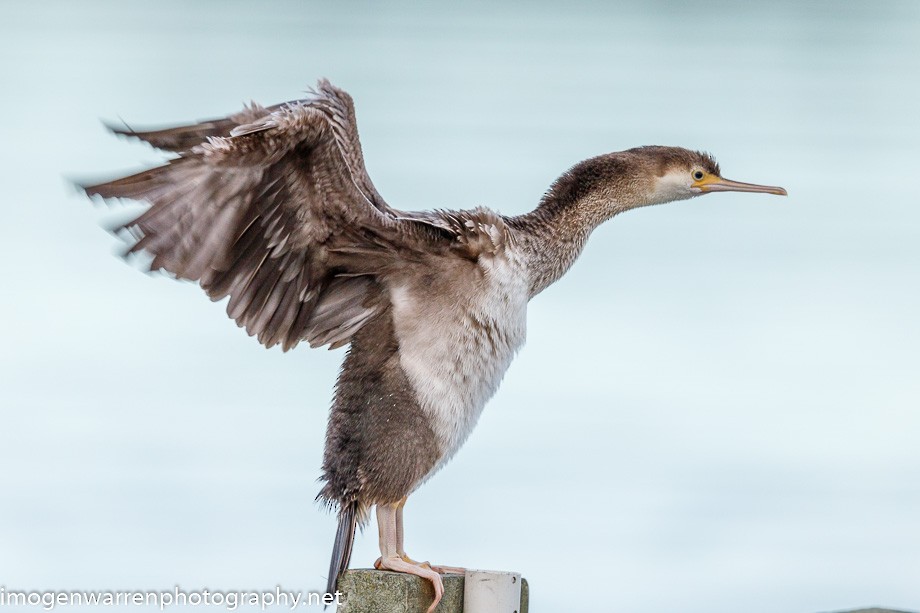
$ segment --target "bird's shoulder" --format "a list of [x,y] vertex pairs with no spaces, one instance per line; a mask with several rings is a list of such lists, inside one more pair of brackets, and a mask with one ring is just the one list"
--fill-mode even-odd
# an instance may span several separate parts
[[400,213],[399,219],[423,224],[440,231],[447,240],[445,244],[450,254],[475,261],[480,258],[500,255],[506,252],[512,241],[511,229],[505,218],[493,210],[483,207],[477,207],[472,209],[460,210],[437,209],[430,211],[406,213]]

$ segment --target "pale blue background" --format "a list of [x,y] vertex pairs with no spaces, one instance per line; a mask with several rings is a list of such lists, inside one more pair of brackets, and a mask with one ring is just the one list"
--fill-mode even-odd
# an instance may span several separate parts
[[[407,546],[412,555],[442,563],[520,571],[532,581],[534,611],[814,612],[875,604],[920,610],[920,149],[920,2],[676,2],[480,4],[175,2],[7,3],[0,10],[0,160],[4,189],[0,239],[0,404],[0,582],[8,589],[257,589],[323,587],[335,520],[314,505],[327,409],[342,352],[263,350],[193,286],[139,273],[113,255],[118,242],[98,227],[114,218],[76,194],[64,178],[100,178],[161,160],[156,152],[106,135],[99,118],[148,125],[230,113],[251,97],[266,104],[293,98],[324,75],[354,95],[369,171],[389,203],[404,208],[491,206],[510,214],[531,209],[557,174],[584,157],[643,144],[676,144],[713,151],[730,179],[784,185],[789,198],[726,193],[629,213],[599,229],[571,274],[532,303],[528,343],[461,454],[409,500]],[[373,525],[357,542],[353,562],[364,567],[377,556]]]

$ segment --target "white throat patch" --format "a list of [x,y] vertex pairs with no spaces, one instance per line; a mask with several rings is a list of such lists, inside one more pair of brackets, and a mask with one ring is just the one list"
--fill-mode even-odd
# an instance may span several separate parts
[[658,178],[657,179],[650,199],[648,204],[659,204],[677,200],[688,199],[702,194],[702,192],[693,188],[691,178],[689,172],[682,170],[673,170]]

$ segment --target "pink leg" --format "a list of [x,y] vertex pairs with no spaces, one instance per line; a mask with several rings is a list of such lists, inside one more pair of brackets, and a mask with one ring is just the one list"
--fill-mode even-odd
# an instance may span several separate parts
[[416,565],[428,568],[439,574],[464,574],[466,569],[458,567],[446,566],[438,566],[432,565],[428,562],[418,562],[410,558],[404,550],[403,509],[407,500],[405,497],[403,500],[398,503],[396,519],[397,549],[397,553],[403,560]]
[[402,549],[399,536],[402,530],[397,527],[397,517],[400,513],[403,502],[389,505],[377,505],[376,510],[378,525],[381,556],[375,563],[375,568],[416,575],[428,580],[432,583],[435,593],[434,600],[426,612],[432,613],[443,596],[444,589],[440,575],[429,567],[420,566],[404,559],[400,553]]

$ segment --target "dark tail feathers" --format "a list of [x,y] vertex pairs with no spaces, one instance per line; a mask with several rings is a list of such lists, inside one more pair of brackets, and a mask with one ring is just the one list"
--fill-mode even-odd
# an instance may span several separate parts
[[330,563],[326,593],[335,593],[339,575],[348,568],[353,546],[357,523],[357,511],[358,505],[357,501],[350,501],[341,508],[339,514],[339,520]]

